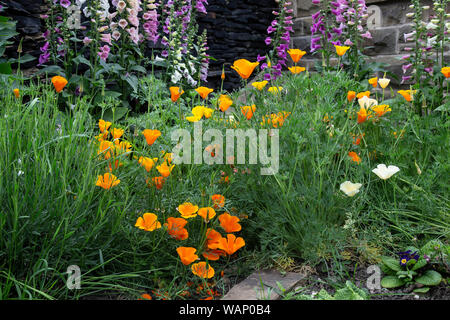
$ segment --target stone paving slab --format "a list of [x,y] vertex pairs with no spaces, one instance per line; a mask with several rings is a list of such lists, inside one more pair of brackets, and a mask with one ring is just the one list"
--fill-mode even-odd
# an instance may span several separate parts
[[275,270],[267,270],[263,271],[258,271],[252,274],[243,281],[233,287],[221,300],[276,300],[281,298],[277,293],[278,289],[277,281],[278,281],[287,292],[291,290],[304,278],[304,274],[289,272],[283,274]]

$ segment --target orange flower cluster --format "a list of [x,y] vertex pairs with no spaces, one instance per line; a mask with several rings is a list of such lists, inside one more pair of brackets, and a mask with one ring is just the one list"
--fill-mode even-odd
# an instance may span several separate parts
[[[173,240],[184,241],[189,238],[189,233],[186,227],[189,219],[193,219],[198,216],[202,219],[206,231],[203,236],[197,247],[191,246],[179,246],[176,251],[180,260],[183,265],[190,266],[191,272],[198,277],[208,279],[214,277],[215,271],[210,262],[219,260],[221,256],[230,256],[246,245],[243,237],[236,237],[233,233],[241,231],[240,218],[232,215],[227,212],[217,215],[216,210],[225,210],[226,198],[220,194],[215,194],[210,197],[209,206],[201,207],[190,202],[185,202],[179,205],[176,209],[182,217],[168,217],[167,222],[163,225],[168,234]],[[135,226],[140,229],[152,232],[162,227],[157,216],[153,213],[144,213],[142,217],[138,217]],[[215,230],[216,226],[224,230],[227,234],[224,236],[219,232]],[[199,261],[201,255],[207,261]]]
[[121,161],[125,156],[131,152],[132,146],[128,141],[122,139],[125,130],[114,126],[110,131],[112,124],[111,122],[100,119],[98,123],[100,134],[96,136],[94,142],[98,145],[97,154],[100,160],[107,160],[107,166],[106,170],[108,172],[98,177],[97,180],[96,185],[105,189],[109,189],[118,185],[120,181],[112,172],[124,165]]
[[261,125],[267,124],[271,125],[275,128],[282,127],[286,118],[291,114],[290,112],[282,111],[281,111],[277,113],[273,113],[269,115],[263,116],[262,119]]

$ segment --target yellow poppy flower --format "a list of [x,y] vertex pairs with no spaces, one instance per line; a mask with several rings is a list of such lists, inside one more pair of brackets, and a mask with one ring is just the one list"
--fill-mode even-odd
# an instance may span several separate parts
[[259,91],[260,91],[267,85],[268,81],[261,81],[259,82],[253,82],[251,85]]
[[291,67],[287,68],[289,69],[291,73],[296,74],[298,74],[306,70],[306,68],[305,67],[293,66],[295,67]]
[[335,45],[336,52],[338,56],[342,56],[346,54],[345,53],[351,48],[348,46],[341,46]]
[[185,202],[177,207],[177,209],[180,213],[183,218],[191,218],[197,216],[197,212],[199,208],[199,207],[189,202]]

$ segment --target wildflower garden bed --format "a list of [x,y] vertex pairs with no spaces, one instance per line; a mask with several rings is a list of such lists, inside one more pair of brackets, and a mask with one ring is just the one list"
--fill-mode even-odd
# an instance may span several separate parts
[[[0,134],[0,299],[87,299],[218,300],[249,275],[262,270],[299,273],[305,277],[291,292],[280,286],[273,289],[284,299],[448,299],[450,274],[449,129],[449,70],[443,56],[448,44],[447,0],[436,1],[433,29],[423,29],[418,1],[412,1],[412,15],[417,21],[416,45],[418,49],[429,32],[442,40],[432,43],[433,65],[425,49],[409,56],[407,71],[414,67],[414,85],[395,92],[390,85],[392,75],[379,66],[366,64],[361,53],[366,1],[339,1],[331,3],[347,22],[340,32],[325,33],[337,22],[323,1],[312,1],[318,6],[312,48],[323,60],[312,70],[300,66],[306,51],[290,47],[291,3],[280,0],[266,39],[267,54],[251,61],[238,57],[224,68],[240,77],[243,85],[230,93],[222,89],[228,74],[223,72],[220,87],[208,88],[207,32],[198,32],[196,16],[207,10],[207,1],[75,1],[85,16],[79,23],[86,28],[69,28],[71,1],[52,2],[38,74],[26,78],[20,71],[20,61],[1,57]],[[2,17],[0,26],[6,35],[1,49],[15,36],[14,23]]]

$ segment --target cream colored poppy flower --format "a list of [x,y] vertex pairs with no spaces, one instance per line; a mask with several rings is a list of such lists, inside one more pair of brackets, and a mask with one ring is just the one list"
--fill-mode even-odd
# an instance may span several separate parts
[[362,185],[361,183],[353,183],[349,181],[346,181],[340,184],[340,190],[346,194],[347,196],[352,197],[358,193]]
[[400,171],[400,170],[397,166],[391,165],[388,166],[388,167],[384,164],[379,164],[376,169],[371,170],[381,179],[386,180],[390,178],[391,176]]

